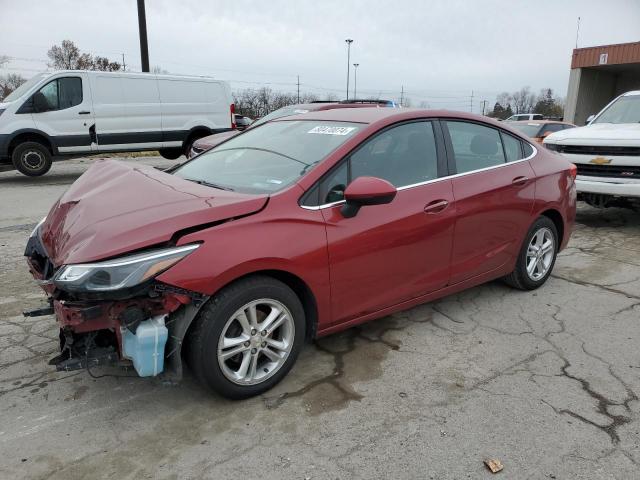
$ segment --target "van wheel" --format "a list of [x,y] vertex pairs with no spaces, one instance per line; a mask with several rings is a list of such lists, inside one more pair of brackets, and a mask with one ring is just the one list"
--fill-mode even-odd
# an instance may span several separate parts
[[232,399],[241,399],[251,397],[267,391],[284,378],[295,362],[305,338],[305,313],[299,298],[287,285],[270,277],[256,276],[241,280],[225,288],[208,301],[195,320],[195,324],[187,339],[187,361],[201,383],[223,396]]
[[43,144],[36,142],[25,142],[20,144],[13,150],[12,157],[12,162],[15,168],[24,175],[34,177],[46,174],[50,169],[52,165],[52,156],[49,150]]
[[531,226],[526,236],[517,259],[516,267],[513,272],[504,278],[505,282],[515,288],[522,290],[533,290],[544,284],[550,275],[555,263],[559,244],[557,230],[554,223],[547,217],[541,216]]
[[162,157],[169,160],[175,160],[179,158],[182,154],[182,152],[180,148],[170,148],[166,149],[160,149],[159,152]]

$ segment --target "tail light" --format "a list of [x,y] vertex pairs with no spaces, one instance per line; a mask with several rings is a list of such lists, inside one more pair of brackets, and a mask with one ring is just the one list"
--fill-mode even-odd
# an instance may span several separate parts
[[235,120],[235,104],[230,104],[230,109],[231,127],[232,129],[236,129],[237,128]]
[[569,173],[573,180],[575,180],[577,175],[577,167],[576,165],[572,163],[569,168]]

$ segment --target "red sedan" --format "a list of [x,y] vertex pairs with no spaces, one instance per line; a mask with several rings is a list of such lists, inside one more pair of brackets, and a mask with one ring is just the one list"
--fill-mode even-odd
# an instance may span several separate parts
[[60,199],[30,237],[25,254],[32,272],[50,296],[51,308],[27,313],[33,315],[54,312],[61,327],[61,354],[52,361],[61,371],[129,361],[140,375],[180,374],[182,344],[185,358],[201,382],[229,398],[244,398],[266,391],[282,379],[292,367],[304,342],[499,278],[524,291],[540,287],[550,275],[558,252],[567,245],[576,213],[575,167],[556,153],[540,149],[508,125],[471,115],[447,111],[376,109],[338,109],[288,117],[258,126],[167,172],[110,161],[96,162]]

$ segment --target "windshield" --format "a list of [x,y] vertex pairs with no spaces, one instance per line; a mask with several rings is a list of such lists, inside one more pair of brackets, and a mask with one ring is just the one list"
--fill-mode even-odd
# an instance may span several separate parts
[[598,116],[592,123],[611,123],[615,124],[632,123],[636,123],[640,122],[640,95],[632,95],[620,97]]
[[292,106],[286,106],[272,112],[256,121],[252,125],[252,127],[255,127],[272,120],[288,116],[299,114],[308,113],[310,110],[302,108],[294,105]]
[[35,76],[30,79],[26,82],[21,85],[10,94],[2,101],[6,102],[11,102],[17,100],[32,88],[36,84],[46,77],[51,74],[42,73]]
[[530,137],[536,137],[540,129],[541,125],[537,124],[514,124],[510,126]]
[[349,139],[361,128],[360,124],[343,122],[295,121],[269,122],[257,128],[253,128],[198,156],[175,170],[174,174],[186,179],[213,187],[247,193],[271,193],[281,190],[296,181],[316,164]]

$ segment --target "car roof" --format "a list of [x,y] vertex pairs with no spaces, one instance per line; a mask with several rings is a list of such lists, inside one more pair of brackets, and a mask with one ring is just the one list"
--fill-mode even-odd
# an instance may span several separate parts
[[480,121],[498,126],[505,127],[492,119],[486,117],[465,112],[461,112],[448,110],[431,110],[408,108],[339,108],[335,109],[316,111],[279,118],[272,121],[289,121],[304,120],[337,121],[369,124],[384,121],[391,123],[395,121],[407,120],[430,117],[455,118]]

